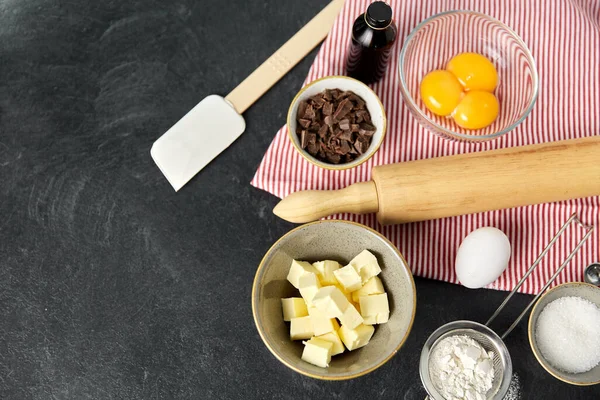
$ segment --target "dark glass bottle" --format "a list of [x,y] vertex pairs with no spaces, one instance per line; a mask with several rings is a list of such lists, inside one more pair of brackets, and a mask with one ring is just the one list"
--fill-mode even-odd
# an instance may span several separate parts
[[397,28],[392,19],[392,9],[388,4],[382,1],[376,1],[370,5],[365,13],[360,15],[353,24],[352,35],[352,41],[348,53],[346,68],[347,75],[368,84],[373,83],[381,79],[386,71],[391,50],[397,35]]

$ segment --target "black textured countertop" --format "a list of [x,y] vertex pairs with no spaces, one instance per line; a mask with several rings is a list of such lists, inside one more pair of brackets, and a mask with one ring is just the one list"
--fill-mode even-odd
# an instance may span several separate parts
[[[267,350],[254,327],[250,304],[251,285],[258,262],[272,243],[292,227],[270,213],[278,199],[248,184],[276,130],[283,124],[287,106],[305,78],[315,51],[244,114],[248,126],[244,135],[176,195],[149,156],[150,144],[207,94],[226,94],[326,4],[326,0],[293,1],[203,1],[179,0],[111,1],[0,0],[0,399],[278,399],[357,398],[422,399],[424,395],[418,375],[418,359],[422,344],[435,328],[454,319],[485,320],[506,294],[489,290],[474,290],[417,278],[418,310],[412,333],[401,351],[384,366],[365,377],[345,382],[324,382],[300,376],[280,364]],[[522,323],[506,340],[521,384],[521,399],[599,399],[600,389],[571,387],[552,378],[536,363],[527,341],[526,323]],[[518,295],[497,325],[508,324],[531,297]]]

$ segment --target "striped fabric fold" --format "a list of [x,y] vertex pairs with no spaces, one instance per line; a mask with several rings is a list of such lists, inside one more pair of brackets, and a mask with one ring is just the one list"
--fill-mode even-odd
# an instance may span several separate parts
[[[314,166],[299,156],[288,139],[285,126],[279,130],[264,157],[252,181],[252,185],[282,198],[295,191],[311,189],[340,189],[353,183],[370,180],[372,166],[392,163],[596,135],[600,133],[600,2],[593,0],[559,0],[544,2],[536,0],[456,0],[391,0],[398,29],[398,38],[385,77],[372,87],[382,100],[388,116],[388,132],[381,148],[372,158],[357,168],[343,171],[328,171]],[[452,9],[466,9],[482,12],[499,20],[511,27],[529,47],[537,64],[540,81],[539,98],[530,116],[513,131],[493,141],[477,144],[453,142],[438,137],[423,129],[406,108],[400,96],[397,57],[404,40],[418,23],[429,16]],[[576,212],[584,222],[596,226],[595,232],[554,284],[583,280],[583,270],[590,263],[600,261],[600,197],[502,210],[417,223],[382,227],[373,215],[342,214],[331,217],[356,221],[377,229],[389,238],[404,255],[415,275],[458,284],[454,269],[454,262],[458,246],[467,234],[478,227],[493,226],[503,230],[508,236],[512,245],[512,257],[506,272],[488,288],[510,291],[572,212]],[[353,20],[368,8],[369,0],[347,0],[332,30],[322,46],[310,70],[305,84],[323,76],[344,75],[344,66]],[[582,237],[584,231],[574,226],[564,234],[538,268],[520,289],[525,293],[537,293]]]

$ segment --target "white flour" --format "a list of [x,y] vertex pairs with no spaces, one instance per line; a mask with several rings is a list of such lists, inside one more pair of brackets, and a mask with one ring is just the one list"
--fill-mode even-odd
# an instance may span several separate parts
[[442,396],[448,400],[486,400],[486,392],[491,389],[494,374],[493,363],[493,353],[487,353],[479,343],[467,336],[452,336],[442,340],[435,347],[430,357],[430,376],[433,383]]

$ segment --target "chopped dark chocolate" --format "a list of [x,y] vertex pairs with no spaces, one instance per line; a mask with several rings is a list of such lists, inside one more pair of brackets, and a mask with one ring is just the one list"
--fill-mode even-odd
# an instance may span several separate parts
[[350,121],[347,119],[342,119],[339,123],[339,125],[340,129],[345,130],[350,130]]
[[312,97],[311,98],[312,103],[316,109],[321,109],[326,102],[326,100],[320,95],[316,95]]
[[335,164],[351,162],[368,150],[376,129],[371,122],[370,116],[363,99],[350,91],[342,91],[338,89],[327,89],[322,92],[311,97],[307,100],[299,103],[297,114],[297,128],[296,133],[300,141],[301,147],[314,157],[325,162]]
[[316,113],[312,105],[310,104],[308,104],[305,109],[303,117],[306,119],[314,120],[316,116]]
[[304,128],[308,128],[310,126],[312,121],[310,119],[306,119],[300,118],[298,120],[298,124]]
[[326,124],[323,124],[319,129],[318,133],[321,138],[325,139],[327,136],[329,128]]
[[338,121],[344,117],[353,107],[353,105],[351,101],[347,99],[343,99],[338,105],[333,115],[334,121]]

